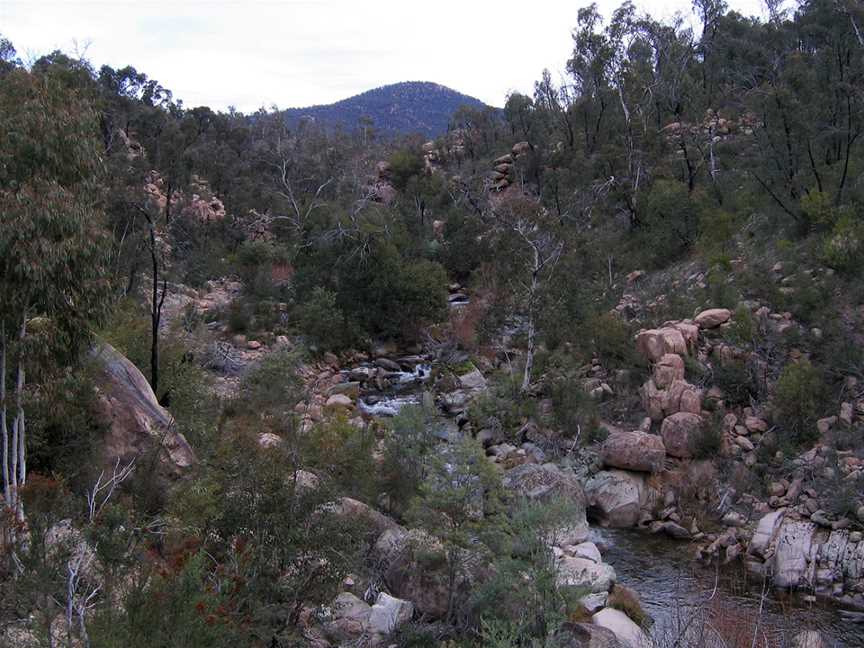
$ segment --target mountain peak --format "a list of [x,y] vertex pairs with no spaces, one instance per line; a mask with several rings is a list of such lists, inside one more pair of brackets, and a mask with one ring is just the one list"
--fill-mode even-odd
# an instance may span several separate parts
[[375,88],[331,104],[287,109],[284,113],[289,122],[310,118],[324,125],[349,129],[357,128],[362,117],[371,119],[373,128],[385,135],[419,133],[427,137],[434,137],[445,132],[453,113],[461,106],[485,107],[484,102],[437,83],[426,81],[405,81]]

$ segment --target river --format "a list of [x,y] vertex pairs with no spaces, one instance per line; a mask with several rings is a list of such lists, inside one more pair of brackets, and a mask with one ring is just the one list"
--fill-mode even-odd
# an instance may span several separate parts
[[[639,533],[635,531],[592,527],[592,539],[601,549],[604,560],[615,568],[619,582],[639,593],[644,609],[655,619],[651,634],[661,648],[671,646],[683,627],[701,627],[703,620],[715,627],[723,627],[725,637],[734,637],[728,647],[755,646],[774,648],[791,645],[791,638],[803,630],[819,630],[831,647],[864,647],[864,626],[842,620],[837,608],[827,603],[807,602],[800,596],[780,596],[767,591],[764,595],[758,584],[748,583],[743,566],[739,564],[722,567],[718,576],[716,568],[699,566],[693,559],[688,544],[672,541],[664,537]],[[751,644],[755,628],[758,641]]]

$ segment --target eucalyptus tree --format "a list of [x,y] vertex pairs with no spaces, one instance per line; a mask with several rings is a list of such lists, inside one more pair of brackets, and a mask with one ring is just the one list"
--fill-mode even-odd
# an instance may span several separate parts
[[[23,518],[20,490],[27,480],[27,442],[24,400],[28,367],[62,361],[88,337],[90,325],[106,316],[110,293],[108,259],[112,248],[103,228],[99,179],[101,169],[98,118],[92,106],[80,93],[57,80],[49,67],[37,75],[14,69],[0,85],[0,231],[0,433],[2,437],[2,468],[6,505]],[[14,365],[14,371],[7,375],[7,363]]]

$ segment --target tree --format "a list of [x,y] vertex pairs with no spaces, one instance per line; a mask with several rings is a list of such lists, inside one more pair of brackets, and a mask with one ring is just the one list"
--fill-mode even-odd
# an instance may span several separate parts
[[[100,164],[97,118],[92,106],[73,90],[63,87],[50,72],[39,75],[16,70],[7,75],[0,87],[0,238],[0,425],[3,447],[3,477],[6,505],[24,517],[18,492],[26,481],[26,420],[23,402],[28,363],[59,361],[87,340],[91,324],[101,321],[106,314],[111,291],[107,268],[112,246],[103,229],[98,184]],[[13,404],[8,399],[6,365],[10,360],[15,364]],[[14,413],[10,446],[8,414]]]

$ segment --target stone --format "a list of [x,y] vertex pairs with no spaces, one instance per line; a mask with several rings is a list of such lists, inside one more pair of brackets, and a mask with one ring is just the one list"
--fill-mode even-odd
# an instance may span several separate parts
[[611,630],[622,643],[629,648],[646,648],[653,647],[653,643],[645,632],[623,612],[607,607],[592,616],[592,624]]
[[688,458],[692,456],[692,451],[698,434],[702,432],[703,418],[697,414],[686,412],[679,412],[665,418],[661,427],[661,435],[667,454],[674,457],[683,458]]
[[694,318],[694,322],[700,327],[704,329],[713,329],[728,321],[732,315],[730,309],[716,308],[706,310],[701,312]]
[[100,461],[110,472],[118,460],[121,465],[150,454],[158,446],[164,451],[156,453],[157,461],[150,470],[159,476],[173,479],[184,475],[197,461],[194,451],[182,433],[178,432],[172,415],[161,406],[147,380],[132,362],[107,343],[100,343],[91,350],[90,354],[94,361],[95,371],[94,380],[98,395],[98,414],[108,427],[100,444],[101,456]]
[[262,448],[267,449],[271,448],[276,447],[281,444],[282,440],[279,436],[273,433],[266,432],[268,433],[260,433],[258,436],[258,445]]
[[257,350],[261,349],[262,345],[260,341],[254,340],[250,340],[246,342],[247,349],[252,350]]
[[343,394],[352,399],[359,397],[360,386],[360,382],[356,381],[345,382],[337,383],[331,386],[329,392],[331,395],[336,394]]
[[745,517],[739,513],[734,511],[730,511],[724,515],[722,519],[722,523],[727,526],[734,527],[744,527],[747,521]]
[[553,645],[562,648],[628,648],[618,638],[612,630],[601,626],[584,623],[564,623],[555,634]]
[[598,563],[592,560],[578,557],[562,556],[556,564],[556,582],[559,587],[572,587],[596,593],[609,592],[616,579],[615,571],[612,566],[602,562]]
[[349,592],[341,592],[331,604],[332,617],[323,624],[323,631],[330,640],[341,643],[345,642],[356,641],[367,632],[372,609],[368,604]]
[[469,390],[480,390],[485,389],[487,384],[484,375],[476,368],[471,371],[458,377],[462,388]]
[[752,441],[745,436],[735,436],[734,443],[740,447],[745,451],[753,451],[755,447]]
[[745,417],[745,426],[749,432],[758,432],[763,433],[768,431],[769,427],[767,422],[763,419],[757,417],[751,416]]
[[513,157],[517,158],[531,151],[531,145],[525,141],[521,141],[514,144],[511,150]]
[[681,331],[671,327],[664,327],[660,329],[641,330],[636,337],[636,349],[649,360],[655,363],[668,353],[683,355],[687,353],[687,346]]
[[819,631],[809,630],[798,633],[792,640],[792,648],[828,648],[828,645]]
[[656,435],[635,431],[633,432],[616,432],[609,435],[602,445],[600,454],[604,465],[629,470],[649,472],[658,472],[663,469],[666,453],[662,438]]
[[324,407],[329,410],[349,409],[353,409],[353,402],[351,398],[344,394],[332,394],[327,400]]
[[602,525],[619,528],[625,528],[637,525],[642,508],[649,508],[656,498],[656,492],[648,487],[644,475],[620,470],[612,470],[598,472],[584,485],[589,511]]
[[580,598],[578,602],[589,614],[593,614],[607,606],[608,600],[608,592],[598,592],[596,593],[590,593]]
[[567,550],[572,556],[589,560],[598,563],[602,563],[602,557],[595,543],[591,542],[584,542],[577,545],[568,547]]
[[653,370],[653,376],[655,385],[660,389],[664,389],[670,386],[676,380],[683,380],[685,376],[685,368],[683,360],[679,355],[670,353],[662,356],[655,364]]
[[820,419],[816,423],[819,434],[823,436],[827,434],[831,430],[832,426],[836,424],[838,417],[836,416],[833,416]]
[[588,524],[586,514],[586,496],[581,484],[572,474],[564,472],[554,464],[524,464],[508,470],[502,478],[502,486],[506,489],[511,490],[531,500],[544,501],[561,498],[567,501],[572,511],[572,516],[557,533],[557,540],[563,544],[577,544],[588,538]]
[[411,602],[391,596],[381,591],[378,596],[369,616],[369,627],[372,632],[384,635],[390,634],[401,625],[411,620],[415,609]]
[[851,426],[853,422],[854,416],[854,409],[852,404],[848,402],[841,403],[839,418],[840,422],[847,426]]
[[806,584],[806,576],[815,527],[811,522],[784,521],[778,533],[775,553],[772,559],[773,584],[779,588],[796,588]]

